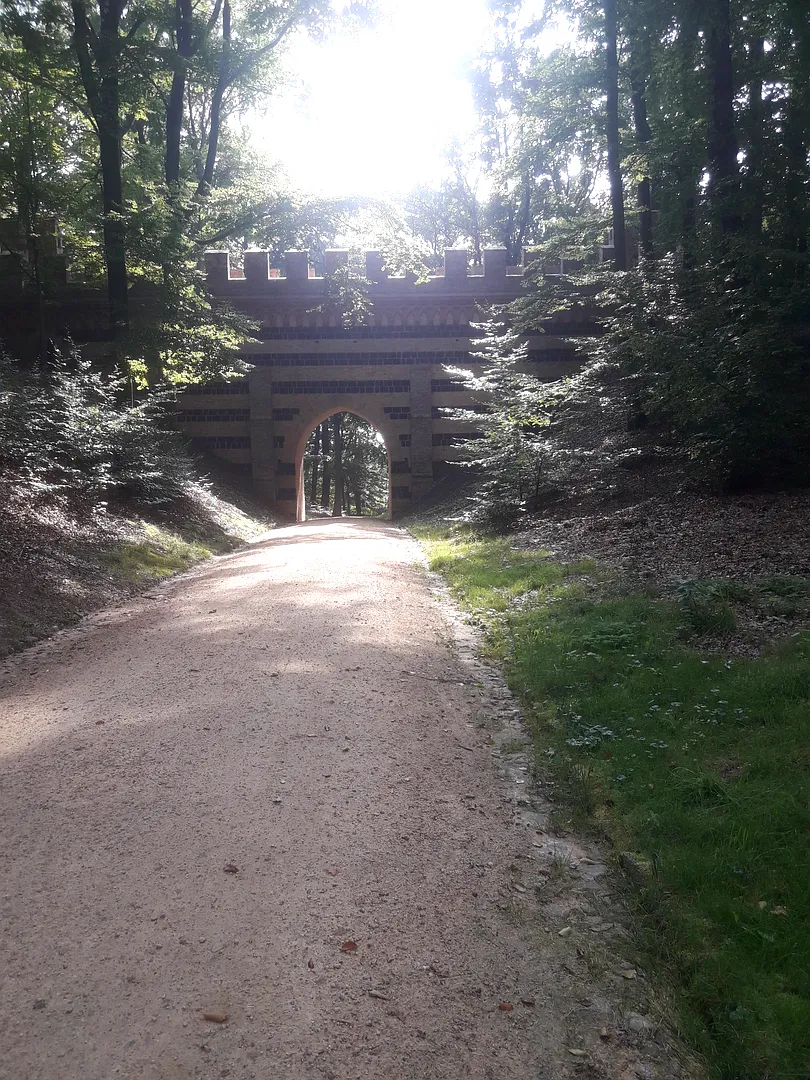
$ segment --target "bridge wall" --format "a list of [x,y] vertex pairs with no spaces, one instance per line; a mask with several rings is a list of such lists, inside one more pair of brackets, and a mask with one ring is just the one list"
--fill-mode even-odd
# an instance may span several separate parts
[[[243,274],[231,270],[227,252],[209,252],[206,257],[209,289],[259,323],[258,341],[244,344],[243,355],[253,366],[246,380],[190,388],[180,399],[178,421],[195,444],[250,471],[256,491],[283,516],[303,516],[302,467],[304,445],[315,425],[334,412],[352,411],[374,425],[384,436],[390,459],[390,506],[394,515],[409,509],[463,454],[463,442],[475,436],[474,426],[443,417],[441,408],[472,406],[470,396],[445,373],[445,364],[472,368],[470,323],[480,319],[479,303],[507,303],[521,294],[522,269],[507,267],[503,249],[488,249],[481,273],[468,274],[466,251],[446,251],[443,272],[422,283],[385,275],[379,253],[366,253],[366,273],[371,311],[363,326],[343,328],[340,315],[326,310],[327,278],[314,276],[305,252],[286,252],[284,277],[269,268],[268,252],[246,252]],[[541,378],[558,378],[575,368],[570,342],[546,333],[530,340],[534,367]],[[326,252],[327,274],[347,264],[347,252]]]

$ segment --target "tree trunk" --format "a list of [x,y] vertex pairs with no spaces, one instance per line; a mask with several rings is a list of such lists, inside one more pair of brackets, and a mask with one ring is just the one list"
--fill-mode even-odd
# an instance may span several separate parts
[[50,343],[47,335],[42,261],[40,247],[40,191],[34,122],[31,106],[29,86],[25,84],[23,92],[25,105],[27,142],[25,149],[25,162],[20,164],[27,174],[27,184],[21,185],[18,211],[20,223],[23,227],[31,264],[31,279],[33,283],[37,306],[38,347],[37,352],[40,375],[43,380],[47,379],[50,356]]
[[320,506],[328,511],[330,505],[331,481],[331,465],[330,461],[331,447],[329,425],[328,420],[321,424],[321,440],[323,459],[323,473]]
[[605,0],[604,5],[606,54],[605,59],[606,123],[608,170],[611,196],[614,251],[614,265],[616,270],[622,271],[627,269],[627,246],[619,132],[618,32],[617,0]]
[[735,93],[731,38],[730,0],[711,0],[708,39],[708,64],[710,84],[710,105],[708,147],[709,181],[708,192],[713,215],[723,233],[730,234],[740,229],[738,143],[735,128],[734,99]]
[[[808,102],[810,87],[807,83],[802,84],[797,78],[794,83],[792,96],[787,109],[785,137],[787,165],[785,176],[785,221],[783,242],[787,250],[793,254],[805,255],[808,250],[808,169],[808,127],[810,123],[810,109]],[[805,271],[801,262],[794,265],[790,272],[801,274]]]
[[334,497],[333,516],[338,517],[342,516],[344,499],[344,485],[342,455],[342,435],[341,414],[337,413],[333,417],[333,453]]
[[750,232],[755,239],[760,239],[762,235],[765,209],[764,176],[764,145],[765,123],[763,99],[763,75],[765,63],[765,41],[761,38],[750,41],[752,71],[748,86],[749,103],[747,120],[748,136],[747,168],[750,197]]
[[476,267],[483,266],[482,248],[477,200],[474,196],[471,205],[471,215],[473,238],[473,262]]
[[[696,212],[700,178],[705,163],[702,156],[697,160],[694,150],[684,142],[675,153],[673,164],[673,169],[676,179],[679,207],[680,254],[684,268],[693,265],[695,254],[697,217]],[[699,31],[695,10],[685,5],[683,25],[679,29],[676,47],[677,79],[677,93],[684,105],[684,119],[696,127],[702,119],[689,104],[694,96],[695,69],[699,61],[698,53]]]
[[115,337],[128,323],[128,289],[126,255],[126,227],[123,215],[123,184],[122,180],[119,69],[121,58],[120,24],[125,0],[116,0],[101,6],[101,23],[98,33],[92,33],[84,0],[72,0],[73,24],[73,41],[84,91],[96,126],[99,142],[104,220],[103,239],[108,281],[108,302],[111,335]]
[[192,51],[192,7],[191,0],[175,0],[175,25],[176,67],[174,71],[167,105],[165,122],[166,132],[165,180],[170,192],[179,184],[180,176],[181,144],[185,92],[187,69],[186,65]]
[[310,505],[315,504],[317,497],[320,466],[321,440],[321,424],[315,428],[314,435],[314,450],[311,469],[309,500]]
[[114,338],[128,326],[128,278],[126,256],[126,225],[123,215],[123,191],[121,157],[121,140],[118,128],[118,88],[117,79],[104,79],[101,89],[108,121],[99,130],[100,154],[104,219],[103,234],[108,283],[108,299],[111,331]]
[[507,246],[510,265],[517,266],[521,264],[526,236],[531,222],[531,197],[533,185],[533,179],[531,174],[526,174],[523,179],[523,189],[521,195],[520,207],[516,229],[513,236],[505,246]]
[[646,99],[646,82],[635,57],[631,57],[631,96],[635,136],[641,150],[645,157],[643,174],[638,182],[637,193],[639,212],[639,232],[640,248],[645,258],[651,258],[653,254],[653,235],[651,179],[648,173],[646,157],[647,146],[651,140],[652,134],[649,124]]
[[222,52],[218,77],[211,104],[207,152],[203,173],[197,188],[198,197],[208,194],[212,186],[217,155],[221,124],[221,112],[224,95],[228,87],[230,78],[231,12],[229,0],[224,0],[222,8]]

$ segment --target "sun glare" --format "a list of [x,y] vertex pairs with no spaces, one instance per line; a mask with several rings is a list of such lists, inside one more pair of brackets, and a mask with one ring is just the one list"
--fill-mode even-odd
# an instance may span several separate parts
[[294,184],[308,193],[334,196],[352,194],[383,196],[405,192],[420,183],[436,183],[443,173],[444,150],[453,138],[463,139],[475,127],[475,110],[464,64],[484,42],[488,23],[486,0],[381,0],[377,25],[357,31],[334,34],[322,44],[301,36],[292,43],[287,60],[288,80],[261,112],[248,121],[257,144],[282,163]]

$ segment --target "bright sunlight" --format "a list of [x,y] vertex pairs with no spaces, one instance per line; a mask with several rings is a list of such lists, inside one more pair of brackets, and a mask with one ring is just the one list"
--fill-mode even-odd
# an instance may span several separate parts
[[382,0],[376,25],[357,31],[338,31],[319,44],[301,32],[290,47],[286,63],[295,77],[281,85],[260,114],[252,115],[248,123],[258,142],[283,163],[294,184],[305,191],[322,195],[390,195],[406,191],[418,184],[437,184],[443,173],[444,150],[453,139],[462,140],[471,133],[476,121],[472,90],[465,66],[485,42],[488,23],[487,0]]

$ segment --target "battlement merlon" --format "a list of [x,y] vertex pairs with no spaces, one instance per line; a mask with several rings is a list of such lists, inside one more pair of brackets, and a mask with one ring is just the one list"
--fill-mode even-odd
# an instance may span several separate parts
[[[498,302],[512,300],[521,293],[523,267],[508,267],[506,248],[488,248],[483,250],[483,270],[471,273],[468,266],[468,252],[462,249],[445,251],[443,270],[418,285],[413,276],[391,276],[383,268],[383,257],[379,251],[366,251],[366,278],[371,282],[370,295],[381,298],[405,293],[417,298],[453,296]],[[228,251],[209,251],[204,254],[208,286],[213,295],[236,300],[255,296],[316,300],[326,293],[326,278],[311,275],[308,253],[303,251],[284,252],[284,276],[270,269],[270,253],[266,251],[245,251],[243,275],[232,276]],[[331,274],[348,265],[349,252],[344,250],[325,251],[325,273]]]

